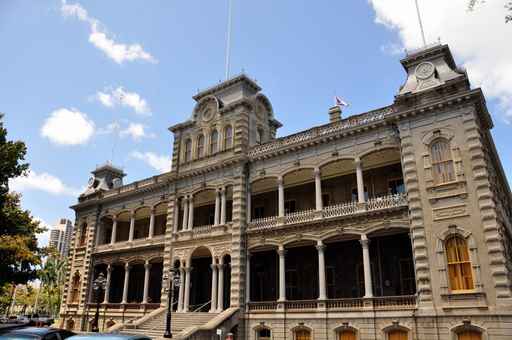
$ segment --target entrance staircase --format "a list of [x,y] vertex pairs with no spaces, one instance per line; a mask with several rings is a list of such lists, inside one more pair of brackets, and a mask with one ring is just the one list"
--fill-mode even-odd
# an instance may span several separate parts
[[[172,313],[171,326],[173,338],[178,339],[194,339],[196,334],[211,330],[215,332],[216,328],[222,326],[222,324],[233,316],[238,310],[238,308],[230,308],[219,314],[215,313],[196,312],[180,313]],[[123,333],[132,334],[139,334],[148,336],[154,339],[163,339],[163,335],[165,331],[166,315],[166,308],[160,308],[152,313],[130,323],[127,323],[115,330]]]

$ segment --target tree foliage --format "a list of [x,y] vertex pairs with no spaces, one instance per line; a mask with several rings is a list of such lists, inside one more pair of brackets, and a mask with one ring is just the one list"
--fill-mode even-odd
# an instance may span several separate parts
[[60,308],[62,292],[62,287],[64,286],[67,263],[66,260],[55,254],[51,254],[47,259],[43,268],[39,271],[38,275],[41,282],[41,306],[52,315],[57,316]]
[[[506,14],[505,17],[505,23],[512,22],[512,2],[511,0],[507,0],[504,5],[504,8],[511,14]],[[485,0],[469,0],[468,5],[468,10],[471,11],[475,9],[478,4],[482,4],[485,3]]]
[[3,125],[2,116],[0,113],[0,274],[0,287],[7,283],[25,283],[36,278],[36,266],[40,264],[41,250],[38,246],[36,235],[44,231],[39,225],[38,221],[33,220],[30,212],[21,208],[19,194],[9,192],[9,179],[24,175],[28,169],[28,164],[24,162],[26,151],[26,145],[20,141],[7,141],[7,131]]

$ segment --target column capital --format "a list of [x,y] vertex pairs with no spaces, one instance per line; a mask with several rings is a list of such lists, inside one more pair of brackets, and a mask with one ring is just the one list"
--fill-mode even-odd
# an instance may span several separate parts
[[250,259],[252,255],[252,253],[248,251],[247,251],[246,255],[246,259]]
[[184,269],[187,274],[191,272],[192,271],[192,267],[185,267]]
[[117,222],[117,215],[113,215],[112,217],[112,221],[115,222]]
[[224,268],[225,264],[221,263],[220,263],[216,265],[217,269],[220,270]]
[[219,267],[218,266],[217,264],[210,264],[210,268],[213,270],[214,270]]
[[129,263],[125,263],[125,271],[129,271],[131,268],[131,264]]
[[319,252],[323,252],[325,249],[327,247],[323,244],[318,244],[317,243],[316,248],[318,251]]
[[287,251],[287,250],[283,248],[279,248],[277,251],[278,255],[281,256],[285,256],[285,255]]
[[152,265],[149,261],[145,261],[144,266],[145,269],[150,269]]
[[283,185],[284,183],[284,181],[283,176],[279,176],[278,175],[277,180],[278,185]]
[[354,160],[355,164],[357,165],[361,165],[362,163],[361,159],[360,157],[356,157]]
[[112,264],[108,263],[110,264],[107,264],[107,272],[112,272],[113,269]]
[[368,247],[370,242],[371,241],[367,238],[366,234],[365,234],[361,235],[361,237],[360,242],[363,247]]
[[319,167],[315,167],[313,172],[315,176],[319,176],[321,175],[321,171]]

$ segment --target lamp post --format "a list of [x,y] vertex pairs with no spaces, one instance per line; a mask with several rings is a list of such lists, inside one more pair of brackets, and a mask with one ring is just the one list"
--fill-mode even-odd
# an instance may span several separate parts
[[163,336],[165,338],[172,338],[171,325],[171,320],[172,306],[174,302],[174,291],[175,287],[179,287],[180,283],[180,279],[179,270],[172,268],[169,274],[165,273],[163,278],[167,281],[168,279],[168,286],[166,289],[169,297],[170,294],[170,299],[168,299],[166,319],[166,323],[165,332]]
[[100,297],[99,295],[101,290],[104,290],[106,286],[106,279],[102,271],[100,273],[97,278],[93,281],[93,289],[95,293],[96,299],[96,311],[91,329],[92,332],[99,332],[99,313]]

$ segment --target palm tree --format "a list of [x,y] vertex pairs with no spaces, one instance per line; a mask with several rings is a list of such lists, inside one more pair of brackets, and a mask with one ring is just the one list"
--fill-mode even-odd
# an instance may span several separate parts
[[67,261],[64,259],[54,255],[49,255],[43,268],[39,272],[39,278],[41,281],[40,289],[45,292],[47,309],[53,317],[56,317],[60,308],[62,288],[64,284],[66,267]]

